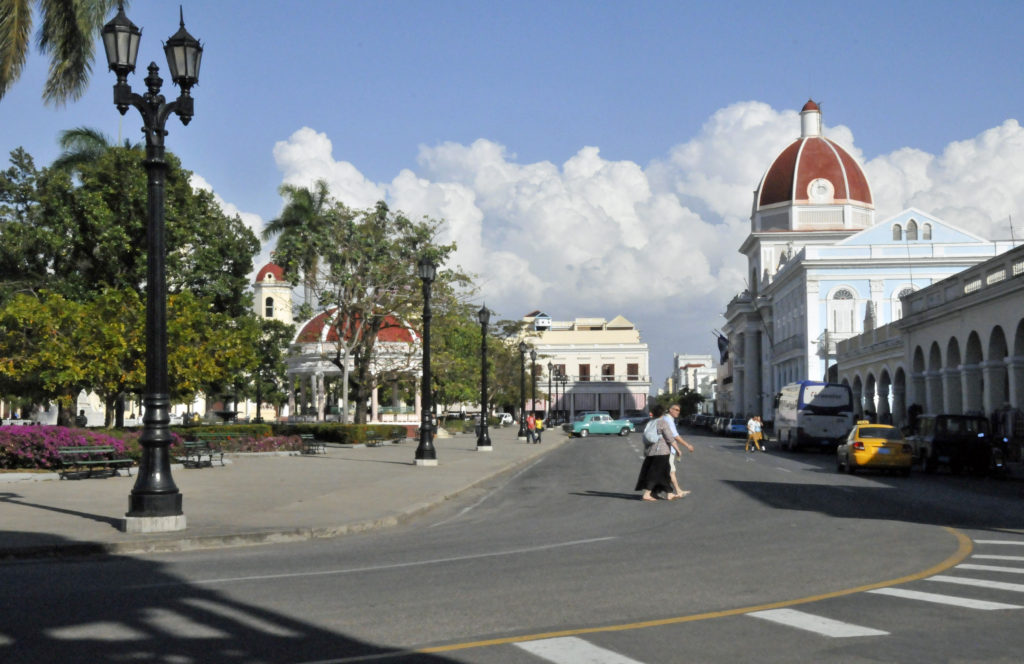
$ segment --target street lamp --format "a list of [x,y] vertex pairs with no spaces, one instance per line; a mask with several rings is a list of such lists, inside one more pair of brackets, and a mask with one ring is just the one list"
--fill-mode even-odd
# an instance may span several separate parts
[[477,440],[477,451],[492,451],[492,445],[488,430],[487,358],[487,328],[490,317],[490,313],[485,304],[478,312],[478,318],[481,325],[482,340],[481,345],[481,411],[480,428]]
[[135,94],[127,82],[128,73],[134,73],[141,32],[124,14],[123,3],[119,3],[118,13],[101,31],[109,69],[115,72],[114,103],[123,116],[131,105],[142,115],[146,140],[146,154],[144,162],[148,177],[147,231],[147,256],[146,390],[143,396],[145,411],[143,418],[144,430],[140,437],[142,453],[137,480],[131,492],[124,527],[127,532],[160,532],[181,530],[186,527],[181,495],[171,476],[169,448],[172,440],[169,430],[170,406],[167,371],[166,290],[165,265],[165,184],[167,168],[164,144],[166,120],[172,112],[178,115],[183,125],[190,123],[194,110],[190,89],[197,83],[203,47],[184,28],[183,15],[180,11],[180,29],[163,45],[172,81],[181,89],[178,98],[168,103],[160,92],[163,81],[158,75],[159,67],[151,61],[145,81],[147,92],[143,95]]
[[526,343],[521,341],[518,346],[520,354],[520,418],[520,427],[517,436],[518,440],[526,440],[528,436],[525,421],[525,377],[524,373],[525,369],[525,354],[528,347]]
[[431,284],[436,274],[436,266],[426,256],[418,261],[418,275],[422,281],[424,306],[423,313],[422,387],[423,400],[419,442],[415,454],[415,464],[419,466],[437,466],[436,451],[433,444],[433,402],[431,388],[430,347],[430,323],[432,315],[430,305]]
[[554,367],[553,363],[549,361],[547,365],[548,386],[547,395],[547,407],[545,417],[545,425],[546,425],[551,416],[552,408],[551,404],[552,400],[552,372]]
[[[531,365],[531,412],[535,418],[536,410],[536,364],[537,354],[536,349],[530,349]],[[535,429],[533,442],[539,442],[538,437],[538,433]]]

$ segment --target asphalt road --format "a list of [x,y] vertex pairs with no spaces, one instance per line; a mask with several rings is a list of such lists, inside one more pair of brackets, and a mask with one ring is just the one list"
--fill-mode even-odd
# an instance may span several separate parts
[[0,566],[0,661],[7,662],[457,662],[596,662],[1018,662],[1024,659],[1024,633],[1019,629],[1024,603],[1024,482],[941,476],[839,475],[830,456],[786,453],[745,454],[741,440],[688,435],[698,451],[685,457],[680,482],[694,493],[682,501],[643,503],[632,489],[640,463],[641,436],[576,439],[511,477],[501,479],[398,529],[331,540],[227,550],[72,561],[33,561]]

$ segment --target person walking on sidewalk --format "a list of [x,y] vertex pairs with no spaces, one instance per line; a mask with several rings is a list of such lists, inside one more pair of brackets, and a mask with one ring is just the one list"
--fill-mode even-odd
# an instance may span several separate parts
[[527,441],[530,443],[537,443],[537,436],[536,419],[534,413],[531,411],[526,420],[527,432]]

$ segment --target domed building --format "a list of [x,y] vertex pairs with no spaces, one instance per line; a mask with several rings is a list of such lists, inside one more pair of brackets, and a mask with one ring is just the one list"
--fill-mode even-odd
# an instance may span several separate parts
[[[332,325],[335,309],[329,309],[300,324],[287,359],[287,376],[293,385],[285,417],[315,420],[336,419],[342,404],[340,385],[345,376],[338,362],[340,336],[338,328]],[[419,379],[422,361],[419,336],[408,326],[392,316],[387,316],[379,328],[371,366],[371,376],[377,389],[371,390],[370,421],[419,421],[421,398]],[[255,313],[262,318],[275,319],[290,325],[295,323],[292,314],[292,285],[286,280],[282,267],[269,262],[259,270],[253,285]],[[400,396],[405,393],[414,393],[415,406],[407,406]],[[389,394],[386,407],[379,403],[379,391]],[[354,370],[354,361],[349,356],[347,362],[349,373]]]
[[844,147],[823,136],[821,105],[809,100],[800,111],[800,136],[786,146],[770,164],[754,191],[750,233],[738,250],[747,257],[747,289],[728,302],[722,334],[728,342],[728,356],[720,370],[718,411],[773,418],[773,398],[782,386],[800,380],[823,380],[829,373],[837,342],[902,317],[902,297],[1007,250],[1011,243],[995,243],[914,208],[877,222],[871,186],[861,166]]

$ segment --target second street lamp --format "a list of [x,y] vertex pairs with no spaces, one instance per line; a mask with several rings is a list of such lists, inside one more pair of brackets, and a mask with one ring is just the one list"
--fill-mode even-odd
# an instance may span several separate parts
[[488,371],[487,360],[487,328],[490,317],[490,313],[485,304],[478,312],[478,316],[481,327],[482,340],[481,345],[481,408],[480,427],[477,440],[477,451],[489,451],[493,450],[488,430],[488,409],[487,376]]
[[424,257],[418,262],[418,275],[422,281],[424,303],[423,308],[422,369],[422,388],[423,397],[422,412],[419,441],[415,454],[415,464],[419,466],[437,466],[436,451],[433,444],[433,402],[431,390],[430,345],[430,324],[432,315],[430,305],[430,294],[431,284],[436,274],[436,266],[428,259]]
[[525,355],[528,348],[527,344],[521,340],[518,346],[520,357],[520,407],[519,414],[520,426],[516,437],[520,440],[526,440],[527,438],[525,407]]
[[549,361],[547,365],[548,388],[547,393],[547,406],[545,416],[545,426],[547,426],[552,414],[552,372],[554,367],[553,363]]
[[[536,364],[537,354],[536,349],[530,349],[531,365],[531,413],[536,419]],[[539,431],[535,429],[533,434],[535,443],[539,442]]]
[[170,455],[170,398],[167,368],[167,295],[165,265],[167,251],[165,241],[165,188],[167,168],[164,143],[166,121],[172,112],[177,114],[184,125],[188,125],[194,114],[194,106],[190,91],[197,82],[203,49],[200,43],[185,30],[183,16],[180,12],[180,29],[163,45],[172,81],[181,89],[178,98],[168,103],[160,92],[163,84],[155,61],[148,66],[145,95],[134,94],[126,78],[135,68],[141,32],[124,14],[123,3],[119,3],[118,14],[102,28],[101,33],[109,69],[115,72],[114,104],[123,116],[131,106],[142,114],[146,144],[144,164],[147,174],[146,387],[143,397],[143,431],[139,439],[142,451],[137,479],[129,498],[129,508],[123,526],[127,532],[164,532],[186,529],[186,519],[182,509],[182,496],[171,476]]

